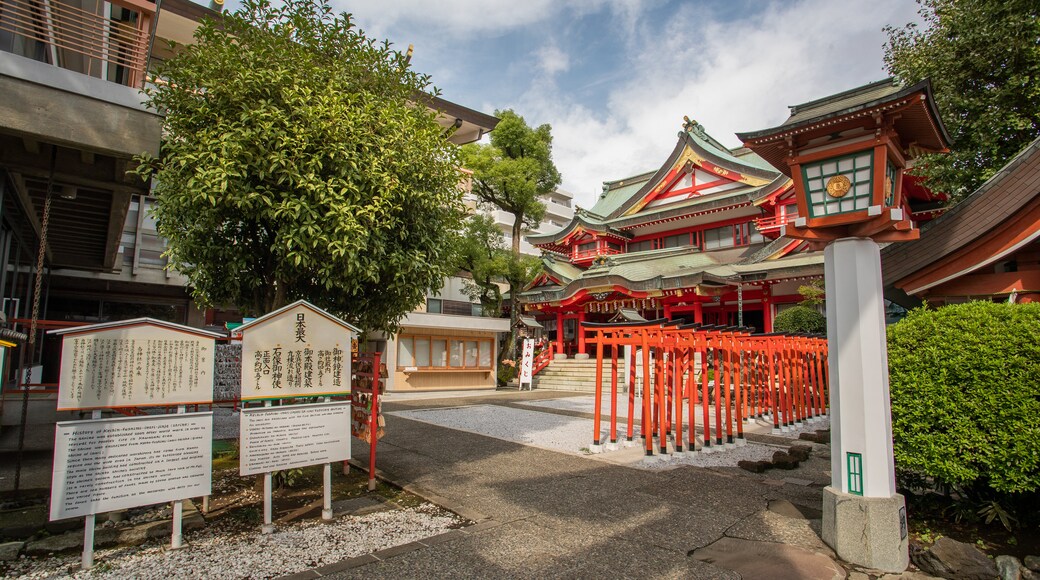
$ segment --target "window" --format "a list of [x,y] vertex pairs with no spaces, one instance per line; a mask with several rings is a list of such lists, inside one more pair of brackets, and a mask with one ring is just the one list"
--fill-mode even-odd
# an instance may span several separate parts
[[621,251],[621,246],[617,243],[612,241],[608,241],[607,240],[606,245],[609,250]]
[[595,241],[590,243],[581,244],[577,247],[579,252],[593,251],[596,249],[596,245]]
[[733,226],[722,226],[724,227],[709,229],[704,231],[704,249],[709,250],[733,247],[735,244]]
[[447,350],[447,341],[442,339],[432,339],[431,344],[431,366],[436,367],[448,367]]
[[690,245],[690,233],[685,233],[664,237],[662,240],[662,248],[670,248]]
[[478,317],[483,316],[483,308],[481,304],[477,303],[473,303],[471,306],[471,316],[476,316]]
[[432,336],[399,336],[398,341],[398,356],[397,367],[401,369],[412,367],[424,370],[466,369],[471,370],[491,370],[493,363],[493,338],[472,338],[460,339]]
[[427,313],[442,313],[442,303],[440,299],[428,298],[427,301]]
[[630,242],[628,245],[628,252],[635,252],[646,251],[654,249],[654,240],[646,240],[638,242]]
[[743,224],[739,224],[734,227],[736,231],[737,245],[743,246],[748,244],[761,243],[765,240],[758,230],[754,222],[748,222]]
[[414,340],[414,344],[415,366],[422,367],[427,367],[431,366],[430,361],[430,339],[427,337],[416,337]]
[[414,341],[412,337],[403,337],[398,340],[398,367],[408,367],[415,366],[414,351]]

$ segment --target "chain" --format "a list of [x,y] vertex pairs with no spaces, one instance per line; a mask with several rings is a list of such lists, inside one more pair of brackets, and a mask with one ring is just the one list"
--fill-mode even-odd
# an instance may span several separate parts
[[48,188],[45,200],[42,219],[40,243],[38,255],[34,289],[29,340],[31,345],[35,344],[39,314],[40,298],[42,283],[44,262],[45,258],[48,233],[49,219],[52,197],[51,188]]

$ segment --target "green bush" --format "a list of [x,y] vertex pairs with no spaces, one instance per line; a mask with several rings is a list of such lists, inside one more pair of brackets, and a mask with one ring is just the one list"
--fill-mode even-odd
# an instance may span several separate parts
[[895,459],[900,470],[910,470],[969,493],[1015,494],[1040,490],[1040,304],[1023,305],[975,302],[932,310],[924,308],[912,310],[906,318],[888,329],[888,345]]
[[801,304],[783,311],[774,318],[773,327],[775,332],[826,334],[826,317],[813,308]]

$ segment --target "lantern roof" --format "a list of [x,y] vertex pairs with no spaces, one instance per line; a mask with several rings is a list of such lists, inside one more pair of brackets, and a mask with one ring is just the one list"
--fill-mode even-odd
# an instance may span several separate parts
[[910,86],[904,86],[896,79],[891,78],[790,107],[790,117],[782,124],[773,128],[741,133],[736,136],[774,167],[787,174],[791,171],[786,161],[792,151],[807,145],[811,139],[826,136],[840,136],[842,132],[852,128],[873,126],[879,116],[890,118],[906,149],[911,153],[947,151],[951,140],[941,120],[927,79]]

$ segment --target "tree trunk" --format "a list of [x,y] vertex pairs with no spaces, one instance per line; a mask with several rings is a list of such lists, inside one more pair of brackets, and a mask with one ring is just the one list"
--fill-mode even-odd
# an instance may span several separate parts
[[[517,359],[516,345],[513,331],[520,316],[518,294],[519,288],[515,287],[511,280],[509,285],[510,299],[510,332],[509,336],[510,344],[510,356],[513,360]],[[514,223],[512,227],[512,250],[514,261],[518,261],[521,253],[520,247],[523,216],[519,214],[514,214]]]

